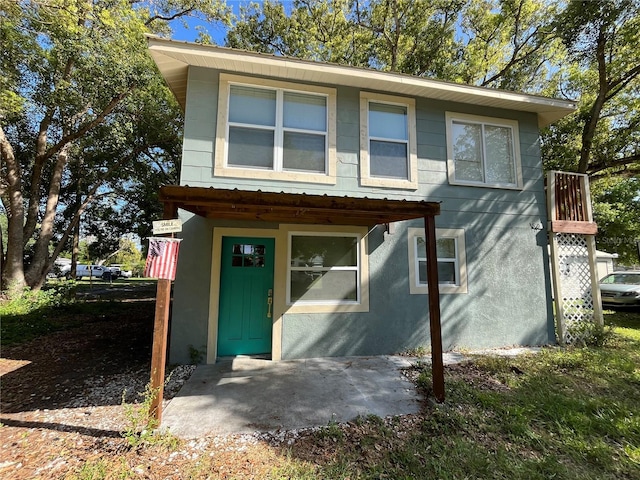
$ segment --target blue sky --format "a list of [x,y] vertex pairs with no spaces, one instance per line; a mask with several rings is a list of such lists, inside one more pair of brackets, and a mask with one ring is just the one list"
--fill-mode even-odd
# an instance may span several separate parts
[[[220,23],[214,24],[209,24],[196,19],[187,19],[188,28],[185,28],[182,21],[175,21],[170,24],[173,29],[172,39],[192,42],[196,40],[198,33],[196,27],[200,26],[205,27],[209,34],[218,45],[224,45],[224,41],[226,34],[226,27]],[[262,1],[250,0],[227,0],[226,4],[232,7],[234,15],[239,15],[241,6],[246,6],[252,3],[262,4]],[[293,5],[293,0],[280,0],[279,3],[289,6]]]

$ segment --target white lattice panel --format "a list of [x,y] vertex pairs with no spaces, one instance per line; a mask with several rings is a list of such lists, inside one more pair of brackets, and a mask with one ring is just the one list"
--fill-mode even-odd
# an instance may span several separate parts
[[594,322],[594,304],[592,292],[590,264],[586,238],[585,235],[558,233],[556,235],[560,279],[559,283],[562,309],[562,315],[565,324],[564,333],[565,338],[559,340],[569,343],[575,343],[584,340],[580,335],[588,329],[582,328],[586,322],[590,323]]

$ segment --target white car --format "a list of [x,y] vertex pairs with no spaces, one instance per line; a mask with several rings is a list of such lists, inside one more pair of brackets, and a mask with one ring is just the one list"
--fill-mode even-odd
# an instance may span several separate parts
[[[108,268],[100,265],[80,265],[80,264],[76,266],[76,275],[75,279],[80,280],[84,277],[102,278],[107,269]],[[60,269],[59,277],[64,277],[68,279],[71,279],[70,271],[72,266],[68,265]]]
[[126,270],[124,269],[122,264],[115,264],[110,267],[113,271],[117,271],[117,277],[127,278],[131,278],[132,276],[132,271],[130,270]]
[[603,305],[620,306],[640,306],[640,271],[623,271],[610,274],[600,280],[599,285],[601,293],[601,297]]

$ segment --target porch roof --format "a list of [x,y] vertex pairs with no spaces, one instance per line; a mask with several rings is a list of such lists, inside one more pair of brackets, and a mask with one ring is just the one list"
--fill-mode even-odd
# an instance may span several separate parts
[[[437,263],[435,218],[440,212],[440,204],[435,202],[377,199],[253,191],[246,191],[184,186],[165,186],[160,189],[159,199],[164,205],[165,218],[172,218],[178,208],[209,218],[294,223],[371,226],[377,224],[420,218],[424,218],[427,249],[427,276],[433,386],[434,395],[439,402],[444,401],[445,395]],[[160,349],[166,348],[166,342],[154,340],[154,349],[157,342]],[[158,338],[165,334],[158,333]],[[158,379],[154,385],[160,384]]]
[[362,198],[254,191],[246,191],[184,186],[163,186],[160,191],[159,198],[172,212],[179,208],[207,218],[285,223],[371,226],[372,225],[434,216],[440,214],[440,204],[436,202]]

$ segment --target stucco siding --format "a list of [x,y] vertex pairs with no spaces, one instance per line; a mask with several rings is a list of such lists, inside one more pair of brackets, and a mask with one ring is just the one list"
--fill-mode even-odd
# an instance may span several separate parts
[[[216,186],[220,188],[238,188],[252,190],[317,193],[341,196],[348,195],[361,197],[399,199],[427,199],[437,201],[441,198],[455,197],[459,191],[467,189],[478,199],[504,198],[509,191],[502,189],[449,185],[447,175],[447,148],[445,115],[446,111],[508,119],[518,121],[523,185],[523,194],[542,190],[542,172],[540,160],[537,120],[535,114],[476,107],[461,104],[421,99],[416,100],[416,125],[419,183],[418,189],[395,189],[360,186],[359,153],[360,146],[359,89],[344,87],[337,88],[336,138],[337,156],[336,183],[332,185],[246,178],[214,177],[215,137],[219,71],[191,66],[189,81],[187,103],[181,184],[195,186]],[[519,191],[512,191],[514,202],[529,203],[535,200],[524,195],[515,196]],[[469,193],[465,193],[465,198],[469,198]]]
[[[553,342],[554,336],[548,279],[548,258],[545,226],[547,222],[536,114],[471,106],[435,100],[416,98],[416,135],[418,179],[418,189],[398,189],[362,186],[360,180],[360,90],[338,86],[336,120],[336,170],[335,185],[249,178],[214,177],[214,164],[219,71],[191,66],[188,87],[181,179],[181,185],[281,192],[414,200],[441,202],[441,214],[435,219],[438,229],[464,229],[468,293],[441,294],[443,344],[445,348],[481,348],[510,345],[535,345]],[[422,346],[430,347],[427,295],[409,293],[408,227],[423,227],[422,221],[399,223],[393,234],[385,233],[383,226],[373,227],[368,236],[369,312],[282,314],[279,333],[282,359],[323,356],[366,355],[396,353]],[[454,185],[449,184],[447,162],[446,111],[518,121],[522,189],[509,189]],[[171,339],[171,362],[190,361],[190,351],[206,349],[211,310],[218,308],[209,301],[215,262],[219,262],[219,253],[212,253],[214,228],[225,224],[181,213],[185,222],[177,277],[175,285]],[[234,228],[268,228],[262,224],[231,223]]]
[[173,290],[172,314],[169,359],[171,363],[190,363],[195,360],[192,356],[199,352],[202,362],[206,357],[209,309],[209,301],[212,258],[212,250],[211,246],[213,226],[211,221],[184,211],[179,210],[179,218],[183,221],[182,241],[180,246],[178,266]]
[[[538,345],[553,342],[553,328],[549,306],[549,291],[545,282],[548,267],[545,232],[515,216],[493,215],[458,212],[437,217],[437,228],[462,228],[465,232],[468,284],[468,294],[441,294],[443,344],[445,349],[466,348],[483,348],[510,345]],[[374,227],[368,235],[370,306],[366,313],[326,313],[284,314],[282,326],[282,359],[326,356],[389,354],[429,345],[428,304],[426,295],[409,294],[408,240],[407,231],[408,226],[423,228],[422,221],[399,223],[394,234],[386,234],[382,226]],[[211,240],[215,222],[183,213],[185,224],[178,273],[175,285],[170,360],[179,363],[191,360],[190,351],[205,352],[210,313],[209,296],[211,265],[219,261],[218,253],[211,254]],[[259,228],[264,225],[226,222],[236,227]]]
[[[444,350],[489,348],[509,345],[538,345],[553,342],[553,326],[548,308],[548,291],[545,283],[544,234],[527,225],[494,227],[466,221],[462,217],[458,223],[438,222],[438,227],[457,227],[465,229],[468,279],[468,294],[441,294],[441,318]],[[383,234],[380,227],[370,233],[370,288],[372,293],[369,313],[355,314],[327,314],[285,315],[283,329],[283,358],[326,356],[385,354],[397,353],[420,347],[430,348],[427,295],[409,295],[409,275],[407,261],[408,242],[406,229],[409,225],[422,227],[422,223],[403,222],[393,235]]]

